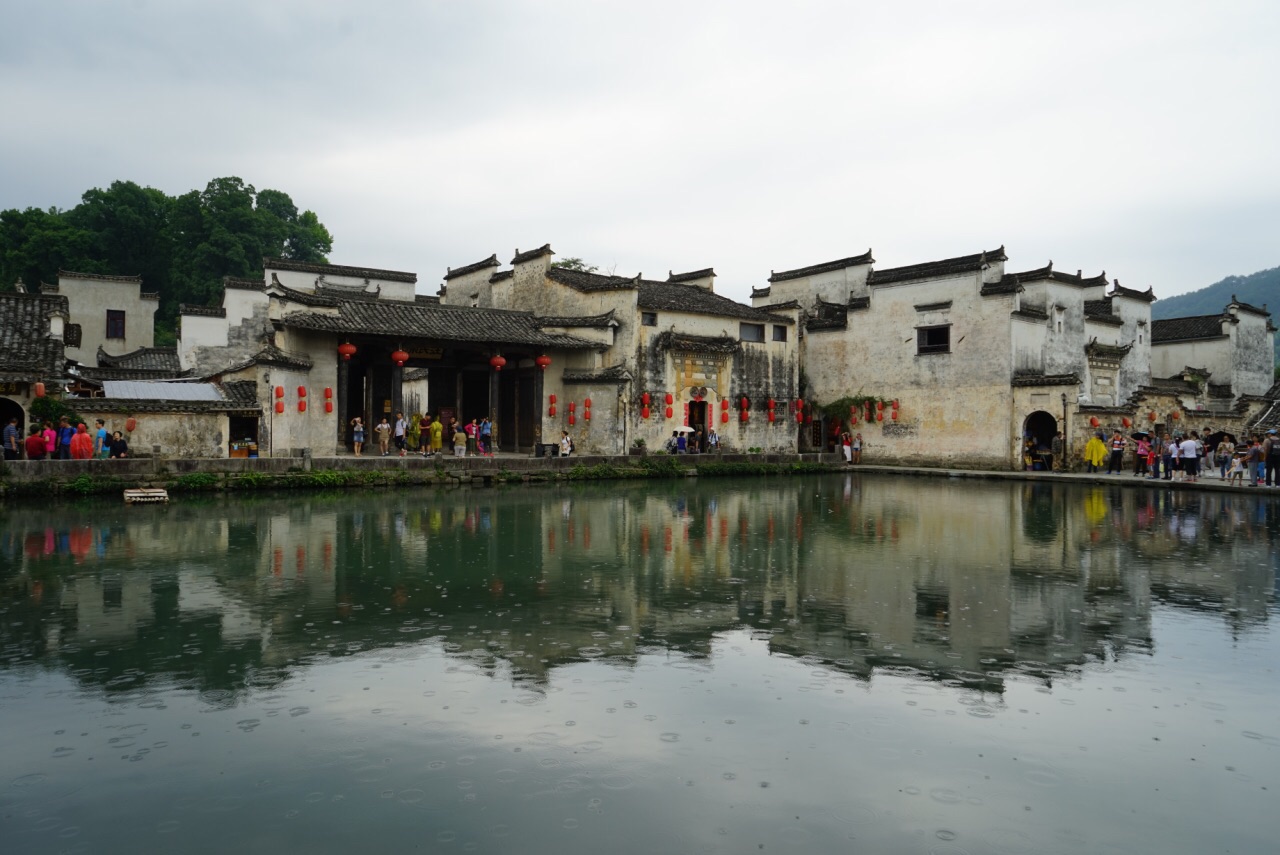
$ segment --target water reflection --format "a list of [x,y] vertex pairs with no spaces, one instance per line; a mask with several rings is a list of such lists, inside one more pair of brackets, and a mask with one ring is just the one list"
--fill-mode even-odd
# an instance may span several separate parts
[[168,508],[91,505],[8,509],[0,538],[0,667],[6,671],[59,670],[108,694],[165,682],[232,706],[248,692],[277,684],[311,663],[373,649],[430,644],[499,676],[536,689],[564,664],[598,659],[628,668],[645,652],[666,650],[694,660],[707,656],[719,634],[744,628],[767,641],[769,649],[866,682],[878,673],[912,673],[958,688],[999,694],[1013,673],[1052,685],[1086,664],[1150,653],[1153,603],[1218,614],[1237,636],[1268,622],[1276,587],[1277,504],[1254,497],[1038,484],[934,483],[851,475],[798,481],[721,482],[359,494],[177,502]]

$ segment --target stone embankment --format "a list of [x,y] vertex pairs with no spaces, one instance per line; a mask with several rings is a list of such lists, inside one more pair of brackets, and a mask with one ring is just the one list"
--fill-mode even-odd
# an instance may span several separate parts
[[49,461],[6,461],[0,469],[0,499],[18,500],[23,497],[58,495],[69,497],[118,493],[126,489],[160,487],[173,494],[270,489],[334,489],[418,486],[498,485],[541,482],[693,477],[758,476],[844,472],[893,477],[933,477],[1089,484],[1145,489],[1195,489],[1246,493],[1280,499],[1280,489],[1232,487],[1212,476],[1193,483],[1155,481],[1125,475],[936,469],[867,464],[849,468],[837,453],[802,454],[733,454],[677,456],[587,456],[564,458],[535,458],[511,454],[494,457],[324,457],[205,459],[140,458],[121,460]]

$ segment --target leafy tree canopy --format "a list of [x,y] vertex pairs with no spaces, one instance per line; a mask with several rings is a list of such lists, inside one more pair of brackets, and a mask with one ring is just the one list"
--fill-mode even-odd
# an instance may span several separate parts
[[19,279],[34,288],[42,282],[55,282],[59,268],[89,273],[142,276],[144,289],[160,294],[157,341],[170,341],[179,303],[211,304],[219,298],[223,276],[259,277],[262,257],[269,256],[309,262],[326,262],[334,239],[313,211],[299,211],[287,192],[271,189],[258,190],[235,176],[211,180],[205,189],[172,197],[159,190],[123,180],[84,192],[80,204],[70,210],[11,209],[0,211],[0,290],[10,290]]
[[594,265],[588,265],[583,259],[576,257],[567,257],[554,262],[551,266],[565,269],[583,272],[592,273],[596,272],[599,268]]

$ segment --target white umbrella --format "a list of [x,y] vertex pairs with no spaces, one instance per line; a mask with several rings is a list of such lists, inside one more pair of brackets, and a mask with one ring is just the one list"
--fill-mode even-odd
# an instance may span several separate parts
[[686,425],[682,425],[674,429],[678,432],[683,433],[687,433],[694,432],[695,428]]

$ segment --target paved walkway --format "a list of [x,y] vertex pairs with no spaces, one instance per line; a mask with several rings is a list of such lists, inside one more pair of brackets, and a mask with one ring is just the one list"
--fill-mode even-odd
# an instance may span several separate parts
[[1194,482],[1157,480],[1135,476],[1130,472],[1108,475],[1103,473],[978,470],[923,468],[868,464],[845,467],[846,471],[859,471],[908,476],[941,477],[1089,484],[1154,489],[1198,490],[1256,494],[1280,499],[1280,487],[1265,487],[1260,479],[1258,486],[1250,486],[1247,477],[1242,486],[1232,486],[1225,480],[1219,478],[1216,470]]

